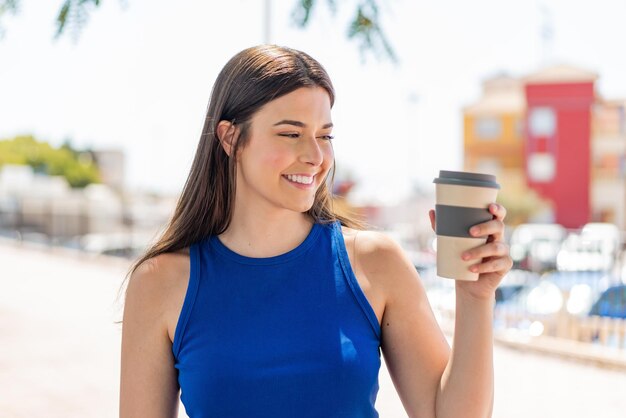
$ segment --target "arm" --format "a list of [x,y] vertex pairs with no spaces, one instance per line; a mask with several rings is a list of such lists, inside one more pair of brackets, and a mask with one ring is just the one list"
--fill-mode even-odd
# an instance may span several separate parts
[[150,417],[159,418],[172,418],[177,416],[178,402],[178,383],[166,321],[167,289],[163,268],[159,269],[157,260],[153,259],[141,265],[131,277],[129,281],[123,317],[121,358],[120,409],[120,418]]
[[[508,254],[508,247],[500,242],[504,226],[501,221],[505,213],[505,208],[493,209],[497,219],[482,224],[477,236],[489,235],[488,243],[474,250],[469,256],[478,260],[480,276],[478,282],[456,282],[457,309],[454,345],[451,351],[434,317],[417,272],[400,247],[381,236],[371,238],[363,246],[367,257],[361,257],[365,273],[373,281],[384,283],[386,296],[385,312],[383,318],[382,348],[389,371],[406,411],[410,417],[467,418],[484,418],[490,416],[493,403],[492,305],[495,289],[512,263]],[[430,219],[434,222],[434,212]]]
[[[487,243],[467,252],[465,260],[473,259],[477,262],[473,266],[479,274],[478,282],[456,281],[456,303],[454,345],[451,358],[443,375],[437,395],[437,416],[446,417],[464,416],[491,417],[493,408],[494,394],[493,349],[492,315],[495,302],[495,291],[504,276],[511,268],[513,264],[508,247],[504,242],[504,227],[503,220],[506,215],[506,209],[500,205],[492,204],[489,209],[494,214],[494,219],[471,228],[470,233],[475,237],[487,236]],[[431,210],[430,215],[433,230],[435,223],[435,212]]]
[[456,297],[455,327],[452,352],[438,388],[436,405],[437,417],[489,417],[493,401],[493,388],[494,384],[493,369],[493,346],[492,326],[493,300],[474,300],[472,296],[464,293],[457,286]]

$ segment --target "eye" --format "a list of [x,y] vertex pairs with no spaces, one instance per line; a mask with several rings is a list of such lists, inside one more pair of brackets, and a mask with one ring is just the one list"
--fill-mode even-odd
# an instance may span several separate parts
[[277,135],[281,136],[296,139],[300,137],[300,134],[298,133],[282,133]]
[[333,135],[324,135],[319,138],[321,138],[327,141],[330,141],[335,138],[334,137]]

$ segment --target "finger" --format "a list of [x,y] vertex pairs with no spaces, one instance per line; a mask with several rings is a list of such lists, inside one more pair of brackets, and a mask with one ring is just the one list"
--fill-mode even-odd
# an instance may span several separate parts
[[495,203],[489,204],[489,208],[490,212],[496,216],[496,219],[498,219],[502,221],[506,217],[507,211],[502,205]]
[[468,250],[462,253],[462,260],[478,259],[482,259],[488,257],[494,257],[509,256],[509,246],[503,242],[498,241],[494,242],[487,243],[478,247]]
[[512,264],[512,260],[508,255],[503,257],[497,257],[491,258],[482,263],[476,264],[470,266],[469,270],[473,272],[483,274],[481,273],[502,272],[506,272],[511,268]]
[[487,273],[480,273],[479,280],[486,280],[488,281],[493,280],[497,283],[499,284],[504,277],[506,273],[493,272],[489,272]]
[[490,235],[494,235],[494,241],[501,241],[504,234],[504,223],[499,219],[495,219],[490,221],[472,226],[469,231],[471,236],[478,237],[482,237]]

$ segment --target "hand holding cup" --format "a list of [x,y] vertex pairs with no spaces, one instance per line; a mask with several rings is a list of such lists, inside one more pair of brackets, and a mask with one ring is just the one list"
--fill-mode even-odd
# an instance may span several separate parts
[[506,215],[506,208],[494,203],[500,186],[496,182],[495,176],[486,174],[442,170],[434,182],[436,186],[436,211],[430,210],[431,224],[437,235],[437,274],[441,277],[451,278],[457,280],[457,286],[466,287],[478,296],[493,297],[493,292],[506,273],[512,266],[512,260],[509,255],[508,247],[504,241],[504,227],[503,220]]
[[[486,243],[461,253],[461,259],[465,262],[469,262],[469,271],[478,274],[478,281],[470,281],[456,280],[457,288],[464,290],[476,298],[481,299],[492,299],[496,289],[504,276],[512,269],[513,261],[509,254],[509,247],[504,241],[504,225],[503,221],[506,215],[506,209],[501,205],[494,203],[489,206],[489,211],[493,216],[492,220],[473,226],[470,230],[471,235],[477,237],[487,236]],[[436,219],[436,210],[430,210],[429,214],[432,227],[435,231]]]

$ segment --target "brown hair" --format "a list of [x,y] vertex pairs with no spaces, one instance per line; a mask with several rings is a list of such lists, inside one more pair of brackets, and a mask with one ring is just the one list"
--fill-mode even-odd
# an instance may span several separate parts
[[[158,240],[132,264],[126,279],[144,262],[162,253],[175,252],[212,235],[218,235],[225,231],[231,222],[235,195],[235,179],[236,171],[235,158],[231,158],[224,150],[216,133],[219,121],[231,121],[239,127],[239,133],[230,155],[235,156],[239,147],[247,144],[251,117],[266,103],[302,87],[323,87],[330,97],[331,107],[334,103],[334,90],[328,74],[320,64],[306,53],[289,48],[270,45],[262,45],[243,50],[230,59],[219,74],[212,89],[203,129],[191,169],[172,217]],[[332,207],[332,201],[329,190],[334,180],[334,165],[316,193],[312,207],[306,212],[317,223],[327,223],[339,220],[342,225],[363,230],[364,224],[353,218],[335,213]]]

